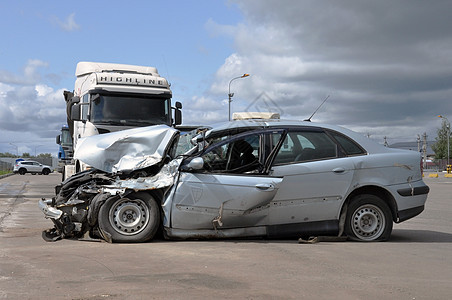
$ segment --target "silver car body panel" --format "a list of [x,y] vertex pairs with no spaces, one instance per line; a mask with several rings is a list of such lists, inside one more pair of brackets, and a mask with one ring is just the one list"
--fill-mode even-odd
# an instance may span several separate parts
[[178,182],[171,200],[171,227],[179,229],[216,229],[264,225],[268,223],[268,213],[269,205],[279,188],[282,178],[241,174],[237,175],[223,174],[205,174],[181,172]]
[[163,125],[157,125],[155,126],[143,127],[99,135],[92,136],[80,139],[74,154],[75,158],[99,170],[111,173],[115,173],[121,171],[131,171],[145,168],[156,164],[162,161],[165,151],[178,132],[176,129]]
[[348,158],[340,158],[309,162],[298,163],[278,166],[274,166],[271,174],[275,176],[284,176],[280,189],[273,200],[270,212],[270,224],[298,223],[338,219],[338,213],[351,187],[351,183],[354,177],[354,166],[352,161]]

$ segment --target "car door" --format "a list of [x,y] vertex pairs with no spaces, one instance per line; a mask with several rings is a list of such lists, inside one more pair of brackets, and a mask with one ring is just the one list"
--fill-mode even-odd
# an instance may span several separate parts
[[34,172],[41,172],[42,170],[42,166],[41,164],[37,162],[33,162],[32,164],[32,168]]
[[263,225],[268,222],[268,213],[269,205],[279,188],[282,178],[275,176],[269,176],[262,173],[266,158],[272,150],[266,148],[269,133],[264,131],[242,134],[224,140],[211,146],[200,156],[203,161],[203,167],[199,170],[190,170],[181,171],[178,179],[171,206],[171,227],[179,229],[220,229]]
[[354,173],[354,162],[344,154],[335,138],[322,129],[310,128],[295,129],[288,132],[282,145],[275,157],[270,175],[284,178],[277,193],[272,201],[269,219],[270,225],[283,224],[292,224],[323,221],[333,221],[338,219],[341,206],[351,187]]

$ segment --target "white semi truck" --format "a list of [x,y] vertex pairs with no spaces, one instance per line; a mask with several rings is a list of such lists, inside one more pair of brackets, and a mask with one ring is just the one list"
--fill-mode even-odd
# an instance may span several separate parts
[[[64,95],[67,106],[67,122],[73,141],[73,148],[76,149],[79,138],[138,127],[165,124],[171,126],[181,125],[182,119],[181,110],[182,106],[180,102],[176,102],[173,108],[171,104],[172,93],[168,81],[159,75],[157,69],[153,67],[106,63],[86,62],[78,62],[76,69],[76,79],[74,92],[65,91]],[[81,161],[73,160],[72,164],[66,165],[63,170],[63,180],[87,168]]]

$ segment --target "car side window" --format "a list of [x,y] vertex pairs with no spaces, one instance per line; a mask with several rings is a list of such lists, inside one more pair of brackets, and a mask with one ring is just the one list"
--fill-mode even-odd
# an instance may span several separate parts
[[274,165],[278,165],[325,159],[331,158],[335,158],[338,156],[337,145],[324,131],[291,131],[287,133],[284,141],[275,158]]
[[366,151],[361,148],[358,144],[349,138],[343,135],[336,132],[330,132],[330,133],[336,140],[341,146],[344,151],[345,151],[346,155],[361,155],[366,153]]
[[241,173],[253,171],[257,171],[261,157],[261,134],[254,134],[231,140],[225,143],[221,143],[215,147],[215,146],[206,153],[202,155],[204,162],[204,169],[209,172],[220,173],[224,172],[229,173]]

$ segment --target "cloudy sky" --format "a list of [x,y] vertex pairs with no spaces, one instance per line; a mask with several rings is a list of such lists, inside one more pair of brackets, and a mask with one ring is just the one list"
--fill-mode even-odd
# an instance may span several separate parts
[[439,114],[452,118],[452,1],[393,0],[365,1],[360,0],[326,1],[291,0],[191,1],[62,1],[58,2],[19,0],[0,2],[0,152],[21,153],[58,153],[55,137],[65,121],[63,90],[73,90],[76,64],[80,61],[94,61],[154,66],[172,83],[173,99],[183,102],[184,124],[211,124],[228,118],[228,84],[232,78],[248,72],[252,76],[233,81],[230,91],[235,93],[231,111],[278,111],[285,119],[306,119],[328,95],[328,100],[311,120],[341,125],[367,135],[381,143],[386,135],[389,144],[400,141],[416,141],[417,135],[426,132],[430,140],[434,140],[440,123]]

